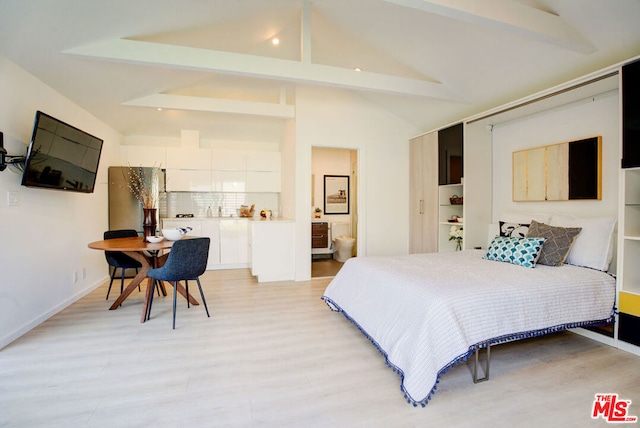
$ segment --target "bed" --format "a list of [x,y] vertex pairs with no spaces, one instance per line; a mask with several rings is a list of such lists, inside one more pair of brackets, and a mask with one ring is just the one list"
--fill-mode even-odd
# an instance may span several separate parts
[[326,289],[322,298],[332,310],[340,312],[358,328],[386,358],[386,364],[401,375],[401,389],[409,403],[425,406],[434,394],[440,376],[478,351],[492,345],[573,328],[613,323],[616,288],[615,278],[606,271],[564,263],[556,267],[537,263],[531,269],[518,264],[487,259],[490,250],[465,250],[467,251],[420,254],[392,257],[361,257],[349,259]]

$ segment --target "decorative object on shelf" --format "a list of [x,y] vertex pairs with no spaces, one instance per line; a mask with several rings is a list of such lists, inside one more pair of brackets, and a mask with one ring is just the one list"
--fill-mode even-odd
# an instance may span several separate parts
[[253,217],[255,209],[255,204],[253,204],[249,207],[245,205],[241,205],[239,212],[240,217]]
[[261,217],[267,219],[265,218],[271,219],[272,217],[272,211],[270,210],[261,210],[260,215]]
[[322,210],[321,208],[317,207],[316,207],[314,211],[314,217],[318,219],[321,218]]
[[456,251],[461,251],[462,249],[463,233],[463,227],[457,226],[451,226],[449,233],[450,237],[449,236],[449,241],[456,241]]
[[460,221],[460,217],[456,215],[454,215],[447,221],[450,223],[458,223]]
[[449,198],[451,206],[452,205],[462,205],[463,203],[463,197],[461,197],[457,195],[454,195]]
[[349,186],[350,176],[324,175],[324,211],[326,215],[335,214],[349,214]]

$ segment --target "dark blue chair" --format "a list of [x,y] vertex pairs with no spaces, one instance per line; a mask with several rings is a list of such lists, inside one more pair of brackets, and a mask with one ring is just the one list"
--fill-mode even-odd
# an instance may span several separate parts
[[[113,267],[110,277],[110,281],[106,298],[107,301],[118,268],[121,268],[121,280],[120,291],[122,294],[126,269],[136,269],[136,273],[141,266],[141,263],[121,252],[113,251],[105,251],[105,256],[108,264]],[[104,232],[103,237],[104,240],[129,237],[137,237],[138,235],[136,231],[132,229],[126,229],[122,230],[112,230]]]
[[[162,267],[147,270],[147,276],[153,279],[152,283],[151,298],[147,315],[147,320],[150,317],[153,300],[154,288],[157,281],[166,281],[171,282],[174,288],[173,297],[173,328],[175,330],[177,294],[177,282],[185,280],[185,288],[188,296],[188,280],[194,280],[197,282],[204,307],[206,311],[207,317],[210,317],[207,305],[199,278],[206,270],[210,243],[210,238],[206,237],[204,238],[183,239],[174,242],[168,255],[166,262]],[[186,306],[190,306],[188,298]]]

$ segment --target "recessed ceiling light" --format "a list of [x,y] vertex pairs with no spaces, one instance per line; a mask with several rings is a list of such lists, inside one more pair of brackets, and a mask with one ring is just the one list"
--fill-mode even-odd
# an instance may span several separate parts
[[272,40],[272,44],[274,45],[278,45],[280,42],[279,38],[275,37]]
[[163,109],[159,107],[158,106],[157,111],[162,111]]
[[362,71],[363,70],[359,67],[355,67],[354,70],[358,72]]

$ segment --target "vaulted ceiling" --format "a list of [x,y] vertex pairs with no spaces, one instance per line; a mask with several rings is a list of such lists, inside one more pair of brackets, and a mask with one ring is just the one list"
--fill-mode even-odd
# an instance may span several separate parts
[[176,136],[183,129],[198,129],[203,138],[279,142],[283,119],[295,117],[294,93],[302,85],[333,87],[352,92],[427,131],[461,118],[640,55],[640,0],[163,0],[55,0],[0,0],[0,53],[125,135]]

